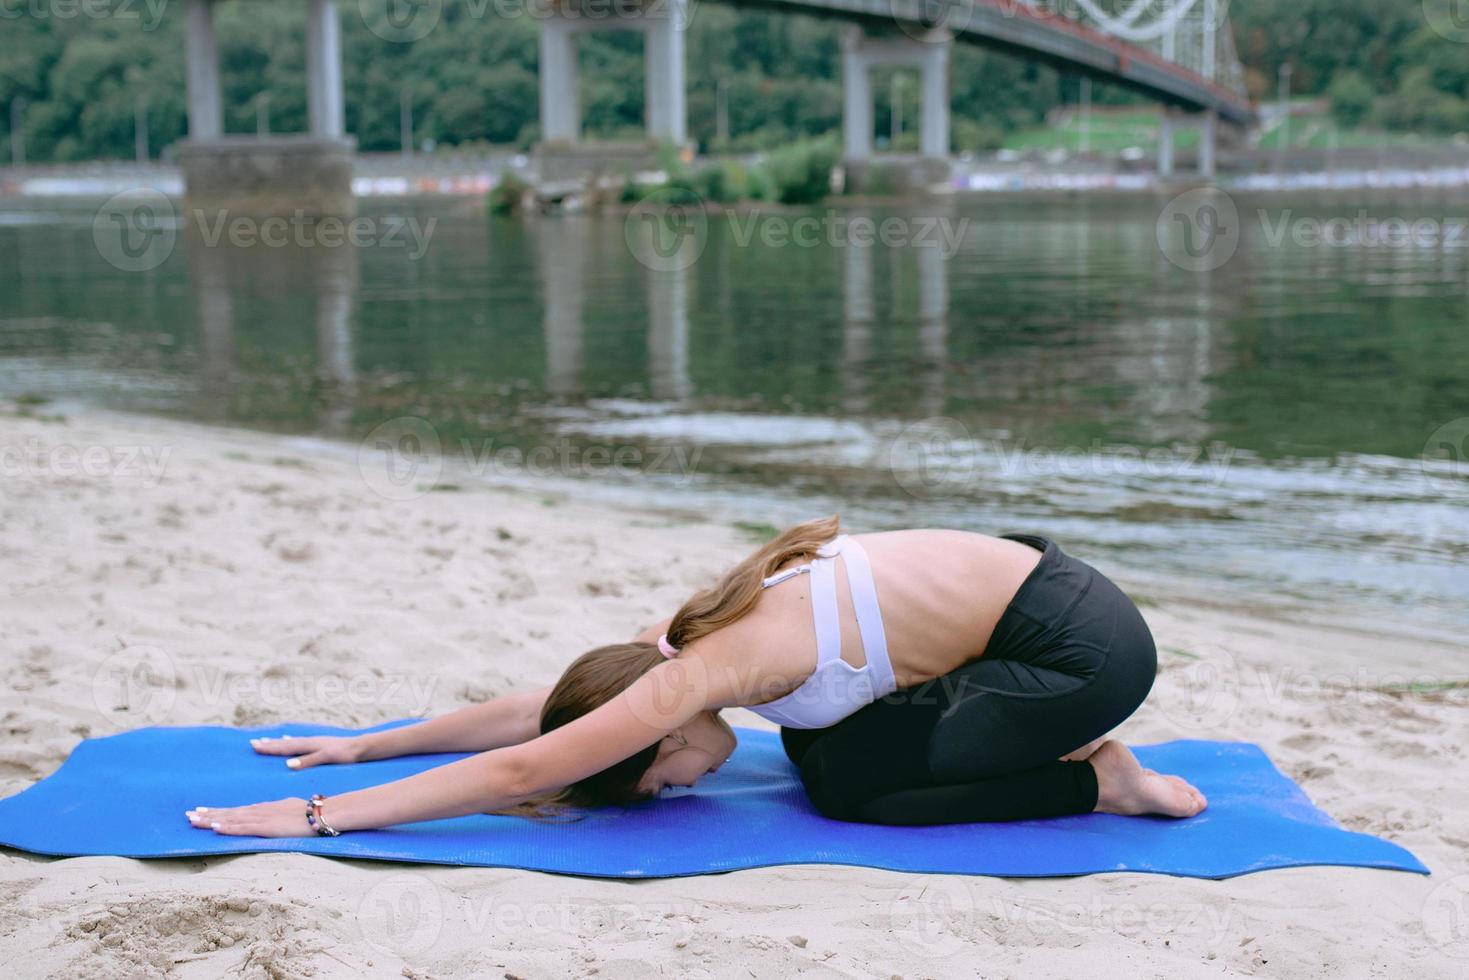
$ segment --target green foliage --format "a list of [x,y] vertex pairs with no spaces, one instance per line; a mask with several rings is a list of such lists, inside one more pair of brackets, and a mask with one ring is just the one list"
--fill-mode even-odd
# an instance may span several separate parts
[[954,118],[952,126],[952,139],[954,150],[961,152],[983,152],[998,149],[1004,145],[1006,131],[1001,126],[965,118]]
[[494,215],[512,215],[519,211],[527,193],[531,190],[531,186],[513,173],[506,172],[489,193],[487,204],[489,212]]
[[892,168],[881,163],[870,164],[865,177],[865,186],[858,189],[865,195],[871,197],[884,197],[896,194],[897,186],[894,172]]
[[638,203],[654,188],[640,184],[629,175],[624,180],[619,198],[620,203],[629,205]]
[[774,185],[768,173],[763,168],[757,167],[746,171],[746,194],[749,199],[759,201],[774,201],[776,192]]
[[[635,204],[654,192],[666,190],[678,191],[698,201],[716,204],[730,204],[745,200],[773,201],[778,197],[777,186],[766,165],[748,169],[736,160],[720,160],[693,172],[681,163],[664,171],[670,175],[661,185],[640,184],[628,175],[623,185],[619,199],[622,204]],[[803,143],[777,152],[784,156],[806,160],[816,143]]]
[[663,142],[657,147],[655,156],[658,168],[668,174],[671,180],[686,178],[688,169],[682,157],[682,152],[679,146],[670,142]]
[[840,158],[839,146],[833,138],[815,140],[803,140],[778,149],[770,153],[765,165],[775,189],[776,200],[786,204],[806,204],[821,201],[830,191],[831,173]]
[[1343,126],[1352,129],[1361,126],[1371,116],[1377,92],[1361,73],[1352,69],[1342,69],[1335,74],[1328,92],[1331,103],[1331,112],[1334,119]]
[[1435,87],[1431,68],[1425,64],[1407,70],[1397,90],[1383,100],[1382,109],[1383,121],[1390,128],[1409,131],[1446,133],[1469,130],[1469,103],[1455,95],[1443,92]]

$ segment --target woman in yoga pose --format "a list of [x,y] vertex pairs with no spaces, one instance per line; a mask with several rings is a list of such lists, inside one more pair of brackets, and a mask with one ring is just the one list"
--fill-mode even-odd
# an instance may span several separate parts
[[292,769],[435,752],[480,753],[394,782],[334,796],[187,811],[193,825],[229,835],[310,836],[487,812],[532,813],[646,801],[670,786],[690,786],[729,758],[737,741],[719,709],[744,706],[779,724],[784,746],[816,808],[832,819],[908,825],[1011,820],[1093,812],[1191,817],[1207,803],[1185,780],[1143,769],[1125,746],[1102,738],[1140,706],[1152,686],[1157,658],[1151,634],[1134,604],[1106,577],[1041,537],[926,529],[845,536],[833,518],[793,526],[685,604],[672,618],[627,643],[596,648],[577,659],[551,688],[517,694],[412,725],[351,737],[290,737],[253,740],[255,752],[282,757]]

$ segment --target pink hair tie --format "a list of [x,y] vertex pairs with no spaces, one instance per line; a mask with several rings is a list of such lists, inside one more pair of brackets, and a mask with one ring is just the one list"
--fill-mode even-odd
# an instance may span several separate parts
[[658,637],[657,646],[660,652],[667,658],[671,659],[677,657],[680,651],[669,642],[666,632]]

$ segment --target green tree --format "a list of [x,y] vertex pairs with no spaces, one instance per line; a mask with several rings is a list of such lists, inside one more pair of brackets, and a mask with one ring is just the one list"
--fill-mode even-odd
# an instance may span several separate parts
[[1328,91],[1332,114],[1338,123],[1349,129],[1361,126],[1371,115],[1377,94],[1374,88],[1360,72],[1352,69],[1342,69],[1337,72]]
[[1434,86],[1432,69],[1424,64],[1407,69],[1396,91],[1384,99],[1382,108],[1383,122],[1390,128],[1398,130],[1443,133],[1457,133],[1469,128],[1469,104],[1464,99],[1440,90]]

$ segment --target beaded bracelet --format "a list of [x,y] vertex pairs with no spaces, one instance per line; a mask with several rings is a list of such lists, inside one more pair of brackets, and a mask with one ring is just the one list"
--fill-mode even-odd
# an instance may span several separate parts
[[319,794],[314,794],[307,803],[306,818],[310,827],[320,836],[333,837],[340,836],[340,832],[330,826],[327,822],[322,812],[322,804],[326,801],[325,797]]

